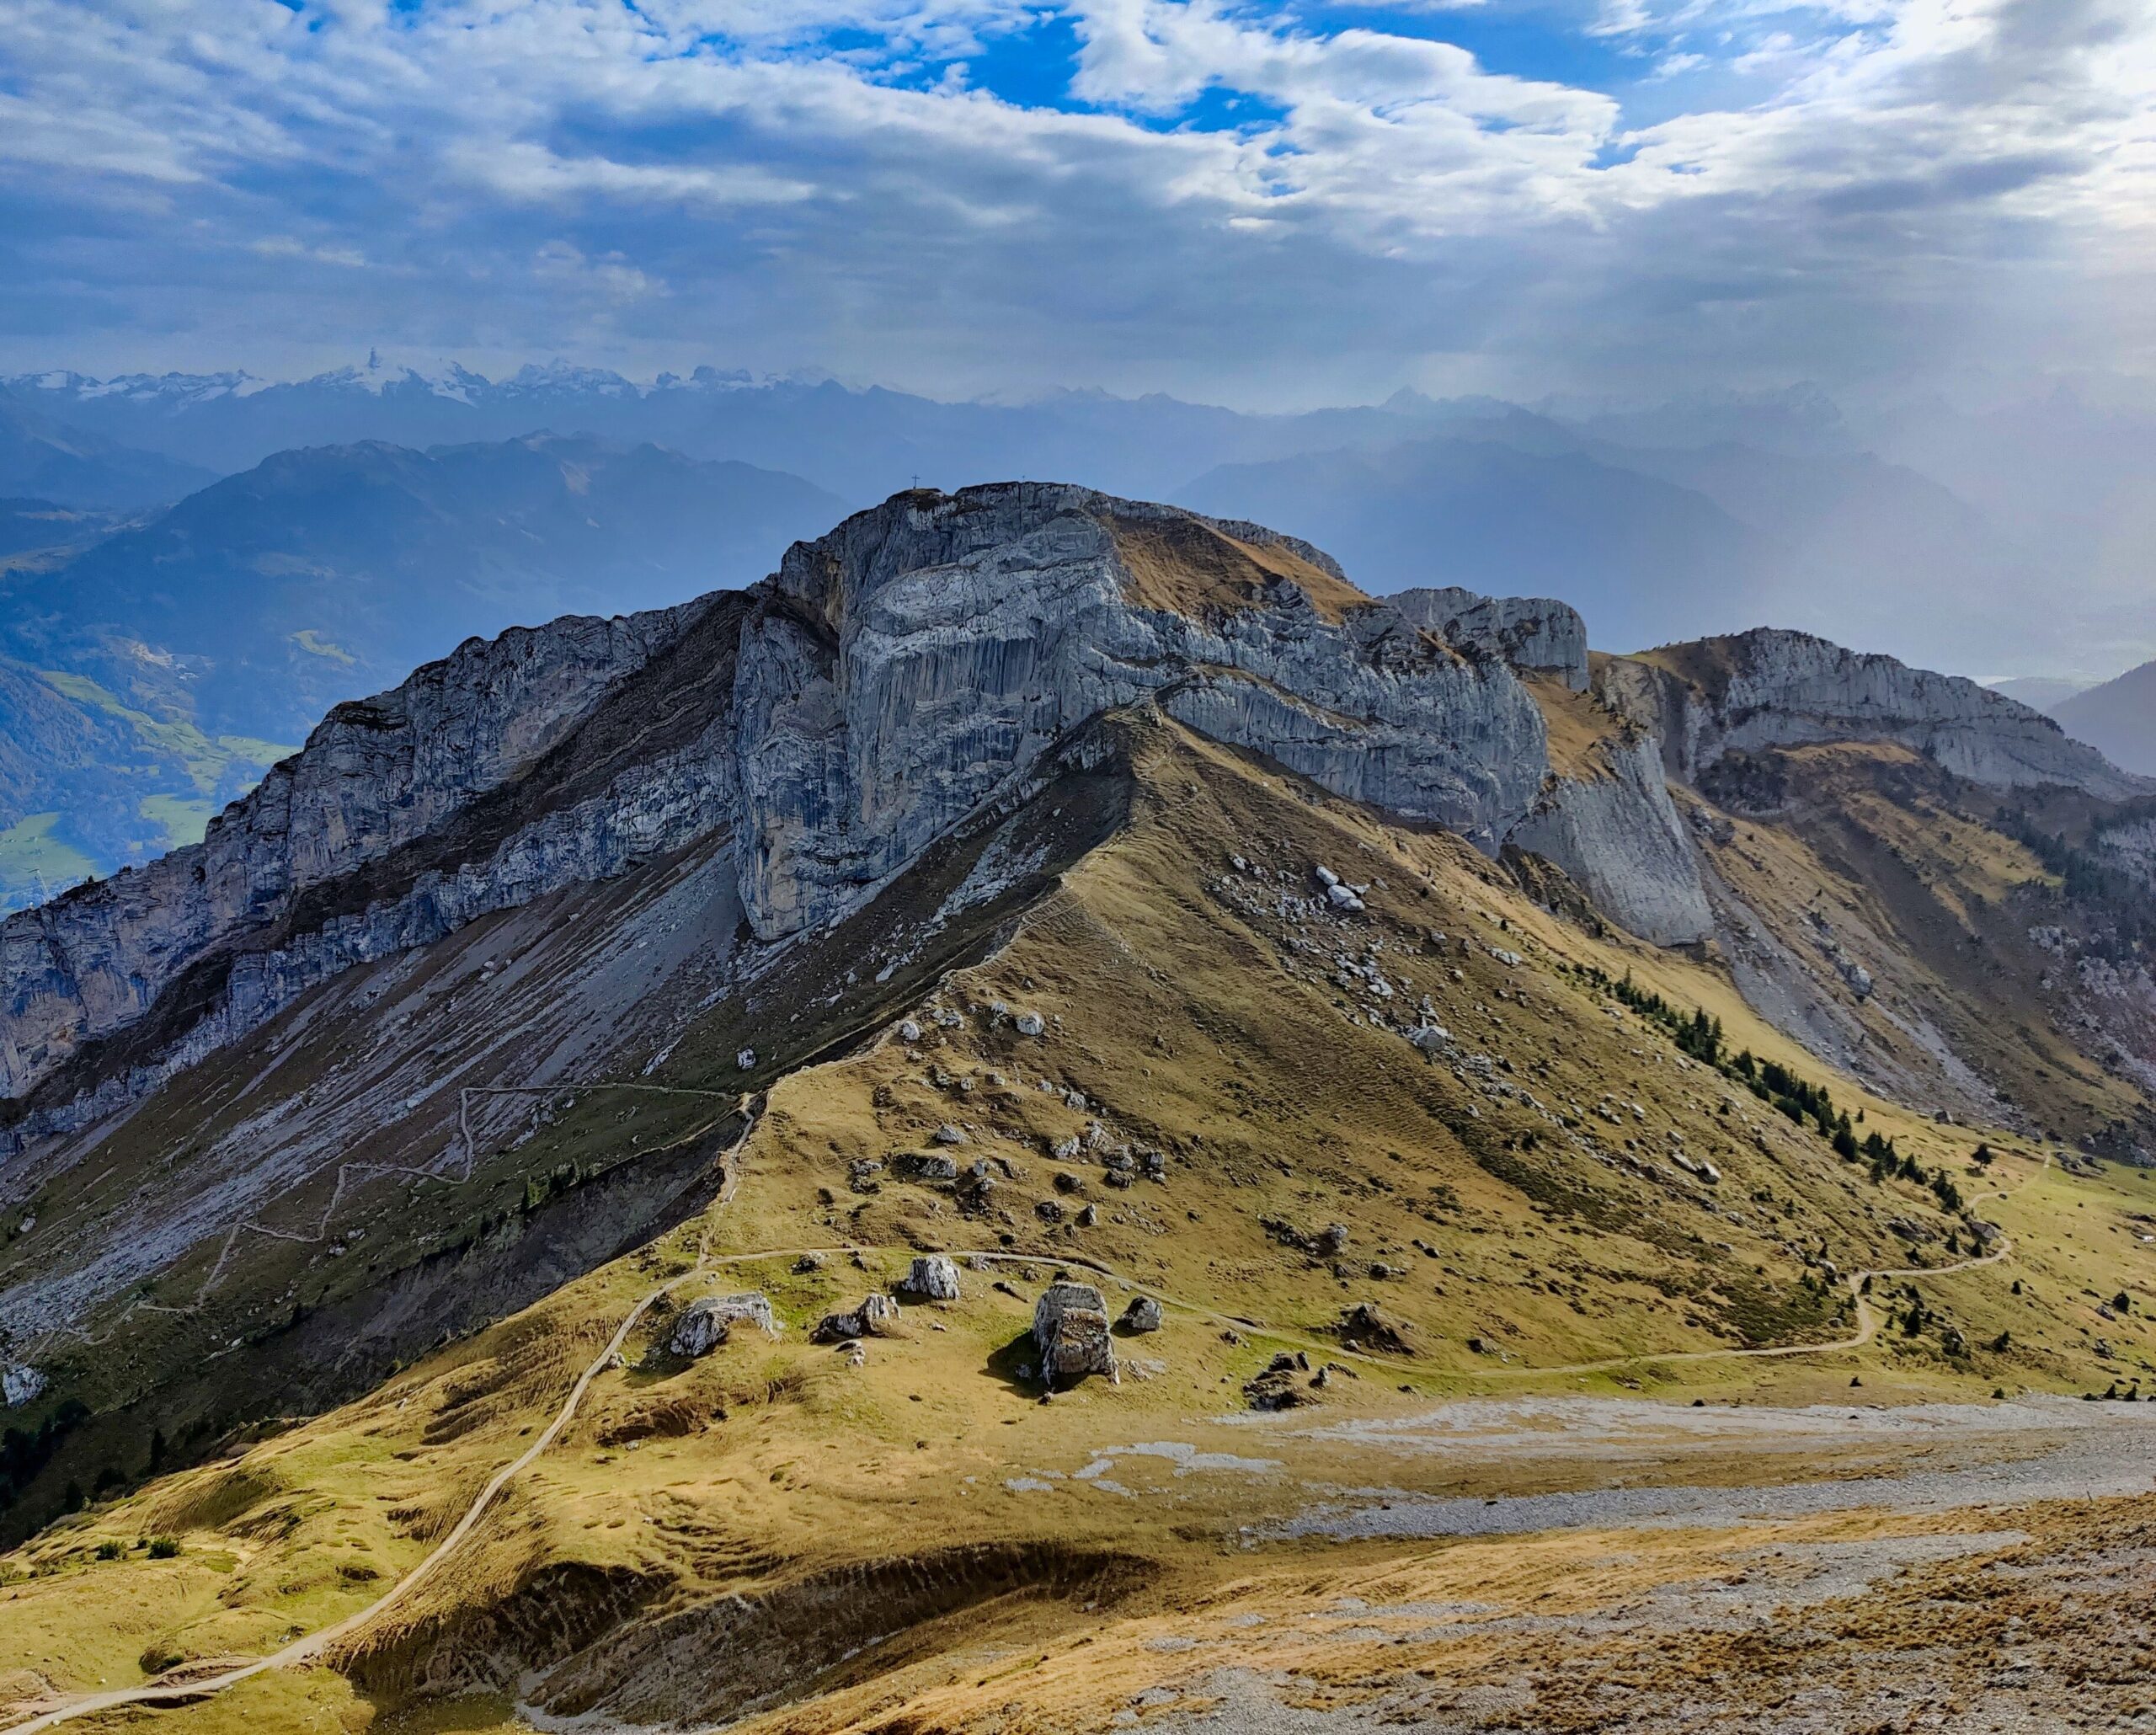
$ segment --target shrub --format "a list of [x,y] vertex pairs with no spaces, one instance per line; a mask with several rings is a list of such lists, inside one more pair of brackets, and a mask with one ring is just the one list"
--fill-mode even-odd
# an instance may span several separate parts
[[182,1551],[178,1539],[168,1536],[161,1536],[151,1540],[148,1547],[149,1558],[161,1560],[176,1557]]

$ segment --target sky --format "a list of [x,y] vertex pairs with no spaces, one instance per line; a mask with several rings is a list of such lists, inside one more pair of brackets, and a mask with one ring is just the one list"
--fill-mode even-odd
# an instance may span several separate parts
[[1394,0],[1284,5],[1203,0],[0,0],[0,369],[312,371],[373,346],[494,370],[555,356],[642,375],[707,362],[772,372],[819,369],[951,398],[1087,385],[1275,408],[1421,390],[1639,394],[1813,381],[1844,394],[2079,371],[2156,377],[2156,6],[2145,0]]

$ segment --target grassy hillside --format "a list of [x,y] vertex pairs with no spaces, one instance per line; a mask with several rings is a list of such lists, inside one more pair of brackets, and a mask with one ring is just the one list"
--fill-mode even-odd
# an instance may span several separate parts
[[[1290,1521],[1382,1478],[1385,1497],[1563,1487],[1599,1471],[1530,1456],[1476,1462],[1381,1444],[1440,1399],[1599,1396],[1832,1403],[2087,1391],[2150,1375],[2150,1182],[2004,1129],[1940,1124],[1829,1068],[1753,1013],[1721,963],[1653,952],[1551,915],[1454,836],[1390,826],[1273,768],[1152,720],[1113,723],[1099,752],[726,1003],[691,1012],[662,1046],[642,1029],[595,1075],[670,1094],[636,1107],[595,1091],[455,1182],[353,1198],[381,1286],[408,1256],[549,1176],[570,1145],[610,1161],[691,1130],[718,1162],[677,1222],[504,1320],[440,1346],[339,1409],[237,1431],[193,1467],[155,1476],[141,1441],[120,1485],[15,1551],[0,1612],[0,1679],[19,1700],[213,1671],[363,1612],[442,1541],[496,1472],[541,1441],[587,1367],[593,1379],[557,1434],[400,1601],[309,1658],[189,1711],[116,1713],[110,1727],[508,1727],[511,1700],[641,1722],[762,1716],[787,1727],[1095,1727],[1164,1671],[1182,1637],[1257,1647],[1258,1625],[1306,1621],[1342,1594],[1415,1604],[1470,1596],[1561,1613],[1695,1572],[1724,1542],[1668,1535],[1620,1570],[1590,1537],[1508,1551],[1296,1538]],[[1027,1374],[1032,1300],[1059,1270],[1166,1304],[1159,1333],[1118,1338],[1123,1375],[1049,1395]],[[328,1307],[360,1257],[259,1235],[227,1266],[220,1334],[245,1311]],[[893,1286],[922,1250],[959,1256],[963,1298],[904,1308],[900,1333],[846,1352],[809,1339],[819,1318]],[[764,1292],[782,1323],[685,1364],[663,1348],[672,1316],[695,1296]],[[138,1312],[77,1373],[81,1391],[189,1353]],[[1753,1468],[1733,1444],[1667,1461],[1641,1449],[1639,1478],[1737,1481]],[[266,1317],[192,1376],[211,1389],[275,1351],[284,1326]],[[321,1028],[297,1008],[262,1038],[301,1078]],[[1246,1393],[1280,1359],[1294,1408],[1258,1414]],[[1351,1647],[1292,1662],[1352,1693]],[[1362,887],[1365,910],[1338,913],[1321,894],[1318,866]],[[1848,1517],[1812,1520],[1806,1545],[1881,1530]],[[47,1218],[92,1180],[83,1165],[48,1179]],[[208,1241],[156,1286],[200,1290]],[[712,1110],[746,1086],[762,1095],[744,1130]],[[1801,1474],[1850,1475],[1861,1460],[1821,1453]],[[67,1445],[46,1480],[91,1465]]]

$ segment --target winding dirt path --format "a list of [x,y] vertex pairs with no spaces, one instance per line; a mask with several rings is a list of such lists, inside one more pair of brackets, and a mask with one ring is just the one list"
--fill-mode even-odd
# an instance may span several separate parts
[[[183,1705],[208,1698],[270,1670],[315,1662],[333,1645],[355,1632],[411,1595],[469,1535],[511,1481],[540,1457],[574,1417],[592,1383],[619,1353],[642,1318],[664,1294],[712,1268],[701,1246],[697,1261],[690,1268],[660,1284],[640,1298],[593,1359],[584,1367],[547,1425],[520,1455],[494,1472],[442,1540],[374,1602],[335,1623],[294,1641],[272,1654],[199,1680],[161,1686],[153,1685],[82,1695],[0,1730],[0,1735],[29,1735],[93,1713],[136,1705]],[[761,1101],[744,1096],[737,1101],[746,1122],[721,1160],[730,1160],[744,1149],[760,1116]],[[730,1162],[713,1209],[729,1204],[740,1182],[740,1165]]]
[[[489,1479],[446,1538],[380,1598],[360,1610],[258,1660],[193,1683],[121,1690],[82,1696],[16,1723],[0,1727],[0,1735],[30,1735],[94,1712],[134,1705],[184,1705],[207,1698],[270,1670],[315,1662],[329,1648],[411,1595],[468,1536],[510,1481],[541,1456],[574,1417],[594,1380],[606,1368],[651,1306],[675,1287],[723,1266],[810,1253],[829,1257],[866,1250],[856,1247],[790,1247],[709,1255],[709,1223],[695,1265],[643,1295],[580,1375],[549,1423],[523,1452]],[[1993,1252],[1946,1266],[1854,1271],[1845,1279],[1858,1313],[1859,1329],[1853,1336],[1828,1343],[1618,1356],[1586,1363],[1514,1368],[1466,1376],[1477,1379],[1590,1373],[1655,1363],[1689,1363],[1834,1353],[1860,1348],[1874,1339],[1883,1321],[1863,1292],[1867,1280],[1930,1279],[1993,1265],[2009,1258],[2013,1243],[2004,1236]],[[1182,1313],[1377,1366],[1395,1369],[1394,1363],[1173,1296],[1095,1257],[1061,1252],[981,1249],[956,1253],[978,1267],[1003,1264],[1049,1264],[1089,1271],[1130,1290],[1152,1295]],[[738,1101],[746,1124],[724,1156],[730,1159],[744,1149],[761,1113],[761,1101],[744,1096]],[[741,1178],[740,1165],[731,1164],[713,1207],[730,1204]],[[2014,1188],[1986,1196],[2005,1198],[2036,1182],[2052,1165],[2050,1155]]]

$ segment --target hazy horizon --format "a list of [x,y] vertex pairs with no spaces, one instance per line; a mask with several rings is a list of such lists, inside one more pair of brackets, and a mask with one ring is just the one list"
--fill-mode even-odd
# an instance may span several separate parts
[[2156,375],[2156,199],[2150,196],[2156,12],[2123,0],[540,0],[507,8],[472,0],[9,1],[0,63],[0,366],[315,373],[366,348],[459,356],[480,371],[557,355],[645,376],[713,354],[764,373],[810,369],[960,398],[1079,385],[1267,408],[1377,400],[1402,384],[1435,394],[1673,396],[1813,381],[1836,395],[1921,393],[2064,374]]

